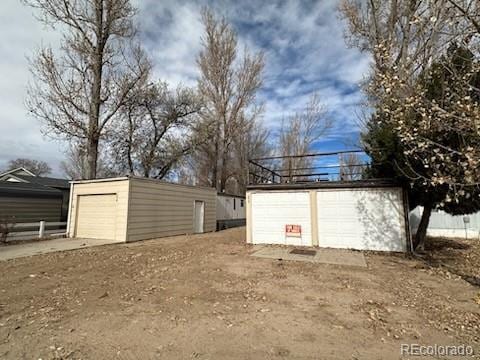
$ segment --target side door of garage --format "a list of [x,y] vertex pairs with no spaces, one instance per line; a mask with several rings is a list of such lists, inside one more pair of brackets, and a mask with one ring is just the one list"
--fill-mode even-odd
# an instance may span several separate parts
[[77,203],[76,224],[76,229],[75,236],[83,238],[104,239],[115,239],[116,233],[117,201],[117,194],[97,194],[95,195],[79,195]]
[[[251,194],[252,212],[252,242],[255,244],[276,244],[304,246],[312,246],[310,207],[310,197],[308,192],[273,192],[260,192]],[[301,230],[300,234],[292,236],[287,234],[285,229],[286,225],[299,225]]]

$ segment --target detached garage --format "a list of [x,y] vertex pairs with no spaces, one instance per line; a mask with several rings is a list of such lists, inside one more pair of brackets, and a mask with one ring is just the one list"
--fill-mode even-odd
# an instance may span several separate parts
[[247,190],[247,242],[255,244],[276,244],[364,250],[391,251],[403,252],[409,250],[408,208],[403,189],[397,185],[384,181],[335,181],[298,184],[262,184],[249,186]]
[[124,177],[112,179],[102,179],[72,182],[71,197],[68,224],[68,233],[70,237],[77,237],[114,240],[120,242],[127,242],[167,236],[214,231],[216,226],[216,189],[175,184],[152,179],[132,177]]

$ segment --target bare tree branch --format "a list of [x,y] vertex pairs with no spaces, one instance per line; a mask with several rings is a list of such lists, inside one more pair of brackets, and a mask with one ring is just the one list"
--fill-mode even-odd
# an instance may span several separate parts
[[39,20],[52,27],[59,25],[64,34],[60,51],[55,54],[49,47],[39,51],[31,63],[31,70],[35,80],[29,88],[26,104],[32,115],[42,121],[44,133],[64,139],[85,142],[88,170],[84,175],[88,178],[96,178],[99,143],[104,140],[111,124],[129,95],[139,83],[147,81],[150,65],[144,53],[134,41],[136,30],[133,24],[134,9],[128,0],[23,0],[24,3],[36,9]]

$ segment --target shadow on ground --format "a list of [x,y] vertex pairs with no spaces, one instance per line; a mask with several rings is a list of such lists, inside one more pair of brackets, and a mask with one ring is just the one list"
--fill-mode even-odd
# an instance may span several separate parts
[[473,285],[480,286],[480,246],[478,246],[478,240],[470,239],[428,238],[425,248],[426,254],[423,261],[429,266],[439,268],[445,268],[450,272],[461,277],[463,279]]

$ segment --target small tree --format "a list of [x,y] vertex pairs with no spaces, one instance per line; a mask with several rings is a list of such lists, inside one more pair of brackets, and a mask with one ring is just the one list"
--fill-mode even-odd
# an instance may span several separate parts
[[9,216],[5,216],[0,218],[0,244],[6,244],[8,235],[16,224],[15,217]]
[[[312,147],[322,136],[326,135],[333,125],[331,118],[327,116],[326,109],[317,94],[313,94],[304,109],[292,115],[282,122],[279,138],[279,151],[283,156],[296,155],[304,155],[312,151]],[[296,171],[295,169],[306,167],[311,164],[310,158],[288,158],[283,160],[281,167],[287,171],[281,174],[287,176],[290,180],[296,175],[300,173],[305,173],[305,169]]]
[[340,180],[350,181],[363,179],[362,178],[366,169],[365,162],[355,153],[349,153],[345,154],[341,154],[340,159],[340,169],[339,174]]
[[272,152],[272,147],[269,141],[270,132],[266,129],[257,121],[246,121],[244,130],[235,138],[233,148],[235,155],[232,160],[231,172],[226,185],[226,193],[244,195],[248,181],[247,177],[248,161],[250,159],[268,156]]
[[14,160],[10,160],[8,164],[7,171],[23,167],[28,170],[34,174],[38,176],[42,176],[50,174],[52,170],[50,166],[45,162],[31,159],[23,158],[18,158]]

